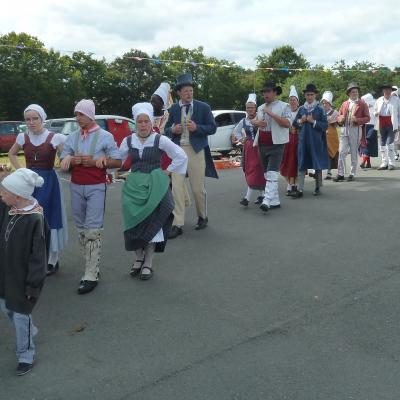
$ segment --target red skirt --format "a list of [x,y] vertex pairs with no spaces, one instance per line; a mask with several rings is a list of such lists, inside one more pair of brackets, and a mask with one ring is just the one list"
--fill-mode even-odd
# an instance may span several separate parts
[[290,133],[289,138],[289,142],[285,146],[280,168],[280,172],[282,176],[287,177],[297,177],[298,173],[298,134]]
[[256,189],[261,190],[265,188],[266,181],[264,177],[264,173],[262,165],[260,159],[258,147],[253,147],[253,140],[247,140],[244,145],[243,157],[242,164],[245,177],[248,186],[252,189]]

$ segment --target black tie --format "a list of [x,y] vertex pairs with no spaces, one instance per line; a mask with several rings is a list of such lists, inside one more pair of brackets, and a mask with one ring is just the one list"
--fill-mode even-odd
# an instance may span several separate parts
[[188,115],[190,108],[191,104],[187,104],[183,107],[185,107],[185,111],[186,115]]

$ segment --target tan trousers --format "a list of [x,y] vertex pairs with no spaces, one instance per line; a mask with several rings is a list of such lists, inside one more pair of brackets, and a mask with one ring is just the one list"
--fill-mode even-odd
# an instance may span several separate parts
[[[191,188],[194,198],[198,217],[206,218],[207,214],[207,206],[205,184],[205,160],[204,149],[198,153],[194,151],[191,145],[183,145],[182,148],[185,152],[188,158],[188,166],[187,171]],[[173,173],[172,176],[172,192],[175,204],[173,225],[182,227],[184,225],[185,215],[185,206],[188,202],[188,195],[184,175]]]

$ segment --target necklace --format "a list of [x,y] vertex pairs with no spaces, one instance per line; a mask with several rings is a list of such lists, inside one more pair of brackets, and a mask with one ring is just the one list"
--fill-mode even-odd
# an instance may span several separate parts
[[5,241],[8,242],[9,237],[12,231],[16,224],[23,216],[24,215],[14,215],[10,220],[7,225],[5,233]]

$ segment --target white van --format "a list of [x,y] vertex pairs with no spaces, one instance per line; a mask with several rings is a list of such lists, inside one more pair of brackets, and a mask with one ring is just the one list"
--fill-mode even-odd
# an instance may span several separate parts
[[222,154],[227,154],[232,151],[233,145],[232,147],[231,136],[234,128],[246,115],[245,111],[231,110],[214,110],[212,112],[216,122],[217,130],[215,134],[208,137],[209,146],[212,152],[218,152]]

